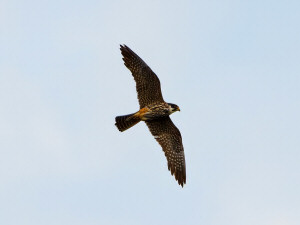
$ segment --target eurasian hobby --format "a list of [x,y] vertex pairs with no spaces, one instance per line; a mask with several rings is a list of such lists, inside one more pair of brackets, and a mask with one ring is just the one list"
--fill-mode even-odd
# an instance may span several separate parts
[[131,72],[136,83],[136,87],[140,108],[138,112],[122,116],[117,116],[115,119],[117,128],[122,132],[128,129],[141,121],[145,121],[151,133],[161,146],[164,152],[168,162],[168,168],[175,177],[175,178],[182,187],[186,182],[186,171],[184,151],[181,134],[177,127],[173,123],[168,115],[180,110],[177,105],[170,103],[166,103],[163,99],[159,80],[155,73],[151,69],[143,60],[128,47],[125,45],[120,45],[121,53],[123,57],[124,64]]

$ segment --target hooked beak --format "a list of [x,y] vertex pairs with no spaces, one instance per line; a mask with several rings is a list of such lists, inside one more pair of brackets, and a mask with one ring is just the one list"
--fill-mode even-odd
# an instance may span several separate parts
[[180,108],[178,106],[177,111],[180,111]]

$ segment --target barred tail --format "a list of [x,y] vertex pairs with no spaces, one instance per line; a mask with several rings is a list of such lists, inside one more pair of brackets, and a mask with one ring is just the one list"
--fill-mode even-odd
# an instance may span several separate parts
[[125,115],[121,116],[118,116],[115,118],[116,122],[115,124],[119,130],[120,131],[122,132],[128,129],[136,124],[142,120],[138,117],[133,115],[135,114],[134,113],[132,114]]

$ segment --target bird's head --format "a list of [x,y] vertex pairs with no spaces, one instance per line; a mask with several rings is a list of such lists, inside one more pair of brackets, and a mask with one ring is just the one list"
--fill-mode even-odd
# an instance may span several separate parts
[[168,103],[168,104],[170,108],[170,112],[173,113],[177,111],[180,111],[179,105],[178,107],[176,104]]

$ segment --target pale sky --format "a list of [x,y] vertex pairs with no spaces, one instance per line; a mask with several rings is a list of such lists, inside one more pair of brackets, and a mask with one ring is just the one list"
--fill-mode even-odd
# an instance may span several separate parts
[[[7,225],[141,225],[165,224],[242,225],[300,225],[300,102],[300,1],[237,1],[232,0],[214,1],[88,1],[68,0],[64,1],[2,0],[0,6],[0,224]],[[144,60],[160,78],[164,99],[180,106],[181,111],[170,116],[182,134],[187,166],[187,185],[182,189],[167,169],[167,163],[161,148],[151,135],[145,124],[141,123],[122,134],[114,125],[115,116],[135,112],[139,109],[133,77],[123,64],[118,44],[126,44]]]

